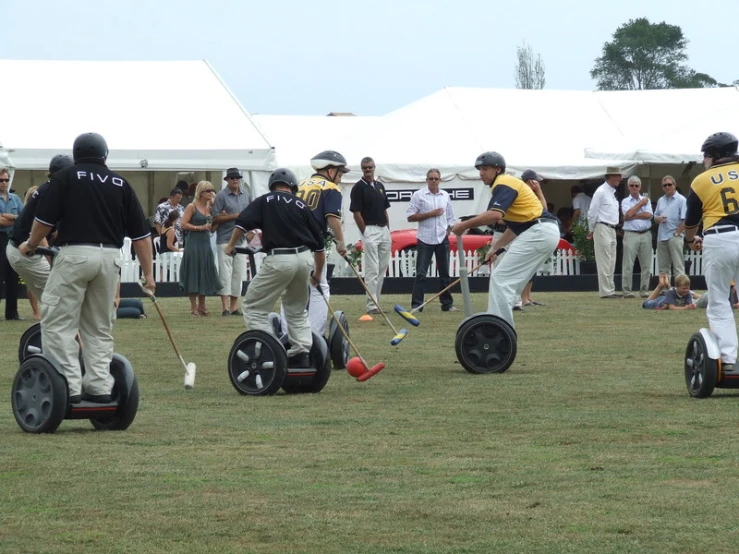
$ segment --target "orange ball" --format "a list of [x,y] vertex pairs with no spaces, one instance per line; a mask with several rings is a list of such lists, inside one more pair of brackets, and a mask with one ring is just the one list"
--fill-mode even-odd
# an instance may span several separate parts
[[364,374],[367,370],[367,369],[362,361],[359,357],[354,357],[349,359],[346,365],[347,372],[352,376],[356,378]]

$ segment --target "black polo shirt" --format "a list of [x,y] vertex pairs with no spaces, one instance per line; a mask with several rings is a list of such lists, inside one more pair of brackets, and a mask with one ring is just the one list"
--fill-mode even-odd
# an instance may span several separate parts
[[16,220],[15,221],[13,227],[9,233],[9,239],[18,245],[29,239],[33,222],[35,217],[36,209],[39,197],[49,188],[49,180],[38,187],[31,196]]
[[39,198],[36,210],[35,219],[44,224],[57,227],[56,245],[100,243],[121,248],[127,235],[134,241],[150,236],[149,225],[134,191],[124,178],[108,169],[103,163],[92,163],[86,162],[73,165],[54,174],[50,180],[48,188]]
[[384,185],[378,181],[374,181],[370,184],[362,178],[352,188],[350,194],[350,209],[351,213],[358,212],[362,215],[365,225],[369,225],[386,226],[388,223],[386,215],[386,210],[390,208],[390,204],[386,194]]
[[235,222],[236,226],[245,231],[256,229],[261,229],[262,233],[261,241],[263,250],[267,251],[277,248],[294,248],[305,246],[314,252],[324,250],[324,244],[323,233],[310,209],[300,198],[285,191],[273,191],[259,197],[240,213]]

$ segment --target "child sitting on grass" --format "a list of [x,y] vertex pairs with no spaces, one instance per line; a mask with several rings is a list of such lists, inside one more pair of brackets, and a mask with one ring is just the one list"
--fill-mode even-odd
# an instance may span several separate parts
[[[696,308],[695,301],[701,296],[690,290],[690,278],[686,275],[680,275],[675,278],[675,287],[669,288],[669,281],[660,274],[659,283],[641,307],[648,309],[662,310],[666,309],[673,310],[692,310]],[[669,289],[663,295],[662,292],[667,288]]]

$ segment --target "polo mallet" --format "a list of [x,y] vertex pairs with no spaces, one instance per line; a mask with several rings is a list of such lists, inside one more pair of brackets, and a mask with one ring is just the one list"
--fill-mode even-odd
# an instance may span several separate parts
[[356,269],[346,256],[342,257],[352,269],[352,270],[366,292],[370,299],[375,305],[382,316],[386,321],[395,334],[392,340],[390,341],[393,346],[397,345],[405,338],[408,333],[408,329],[402,328],[398,331],[380,306],[379,303],[366,285],[363,278],[361,277]]
[[186,363],[184,360],[174,340],[164,315],[159,306],[156,298],[153,292],[145,288],[144,283],[140,282],[139,283],[144,294],[152,300],[164,326],[169,339],[177,355],[185,370],[184,385],[186,390],[193,389],[196,372],[196,366],[194,362]]
[[[420,320],[416,318],[413,314],[419,311],[428,304],[462,281],[461,277],[449,285],[430,298],[422,304],[415,308],[409,311],[405,310],[401,305],[395,305],[394,309],[397,314],[410,323],[415,326],[420,326]],[[483,266],[487,264],[487,262],[482,262],[472,269],[469,273],[473,273],[478,270]],[[496,256],[502,254],[505,250],[504,248],[500,248],[495,253]]]
[[[338,319],[328,300],[320,287],[320,283],[316,288],[326,304],[329,312],[336,323],[338,328],[356,354],[356,358],[350,359],[347,364],[347,371],[359,381],[362,382],[367,380],[384,369],[385,365],[381,362],[370,368],[364,358],[362,357],[357,348],[351,340],[340,321]],[[360,368],[356,362],[357,358],[361,366]]]

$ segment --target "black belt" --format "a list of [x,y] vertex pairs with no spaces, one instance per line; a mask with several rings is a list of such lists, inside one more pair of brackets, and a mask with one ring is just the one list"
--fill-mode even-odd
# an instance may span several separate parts
[[366,226],[370,226],[385,227],[387,226],[387,224],[369,223],[367,223]]
[[637,233],[638,234],[643,234],[651,231],[651,229],[641,230],[643,231],[628,230],[624,229],[625,232]]
[[704,235],[713,234],[718,234],[732,232],[739,231],[739,227],[735,226],[722,226],[720,227],[713,227],[709,229],[704,231]]
[[112,244],[102,243],[71,242],[70,242],[66,242],[59,245],[57,245],[61,247],[68,246],[86,246],[108,248],[119,249],[120,247],[116,245]]
[[294,254],[298,254],[310,250],[307,246],[299,246],[301,247],[289,248],[274,248],[267,252],[267,255],[271,255]]
[[606,226],[615,230],[617,229],[617,225],[613,225],[608,223],[602,222],[598,222],[598,224],[601,224],[606,225]]

